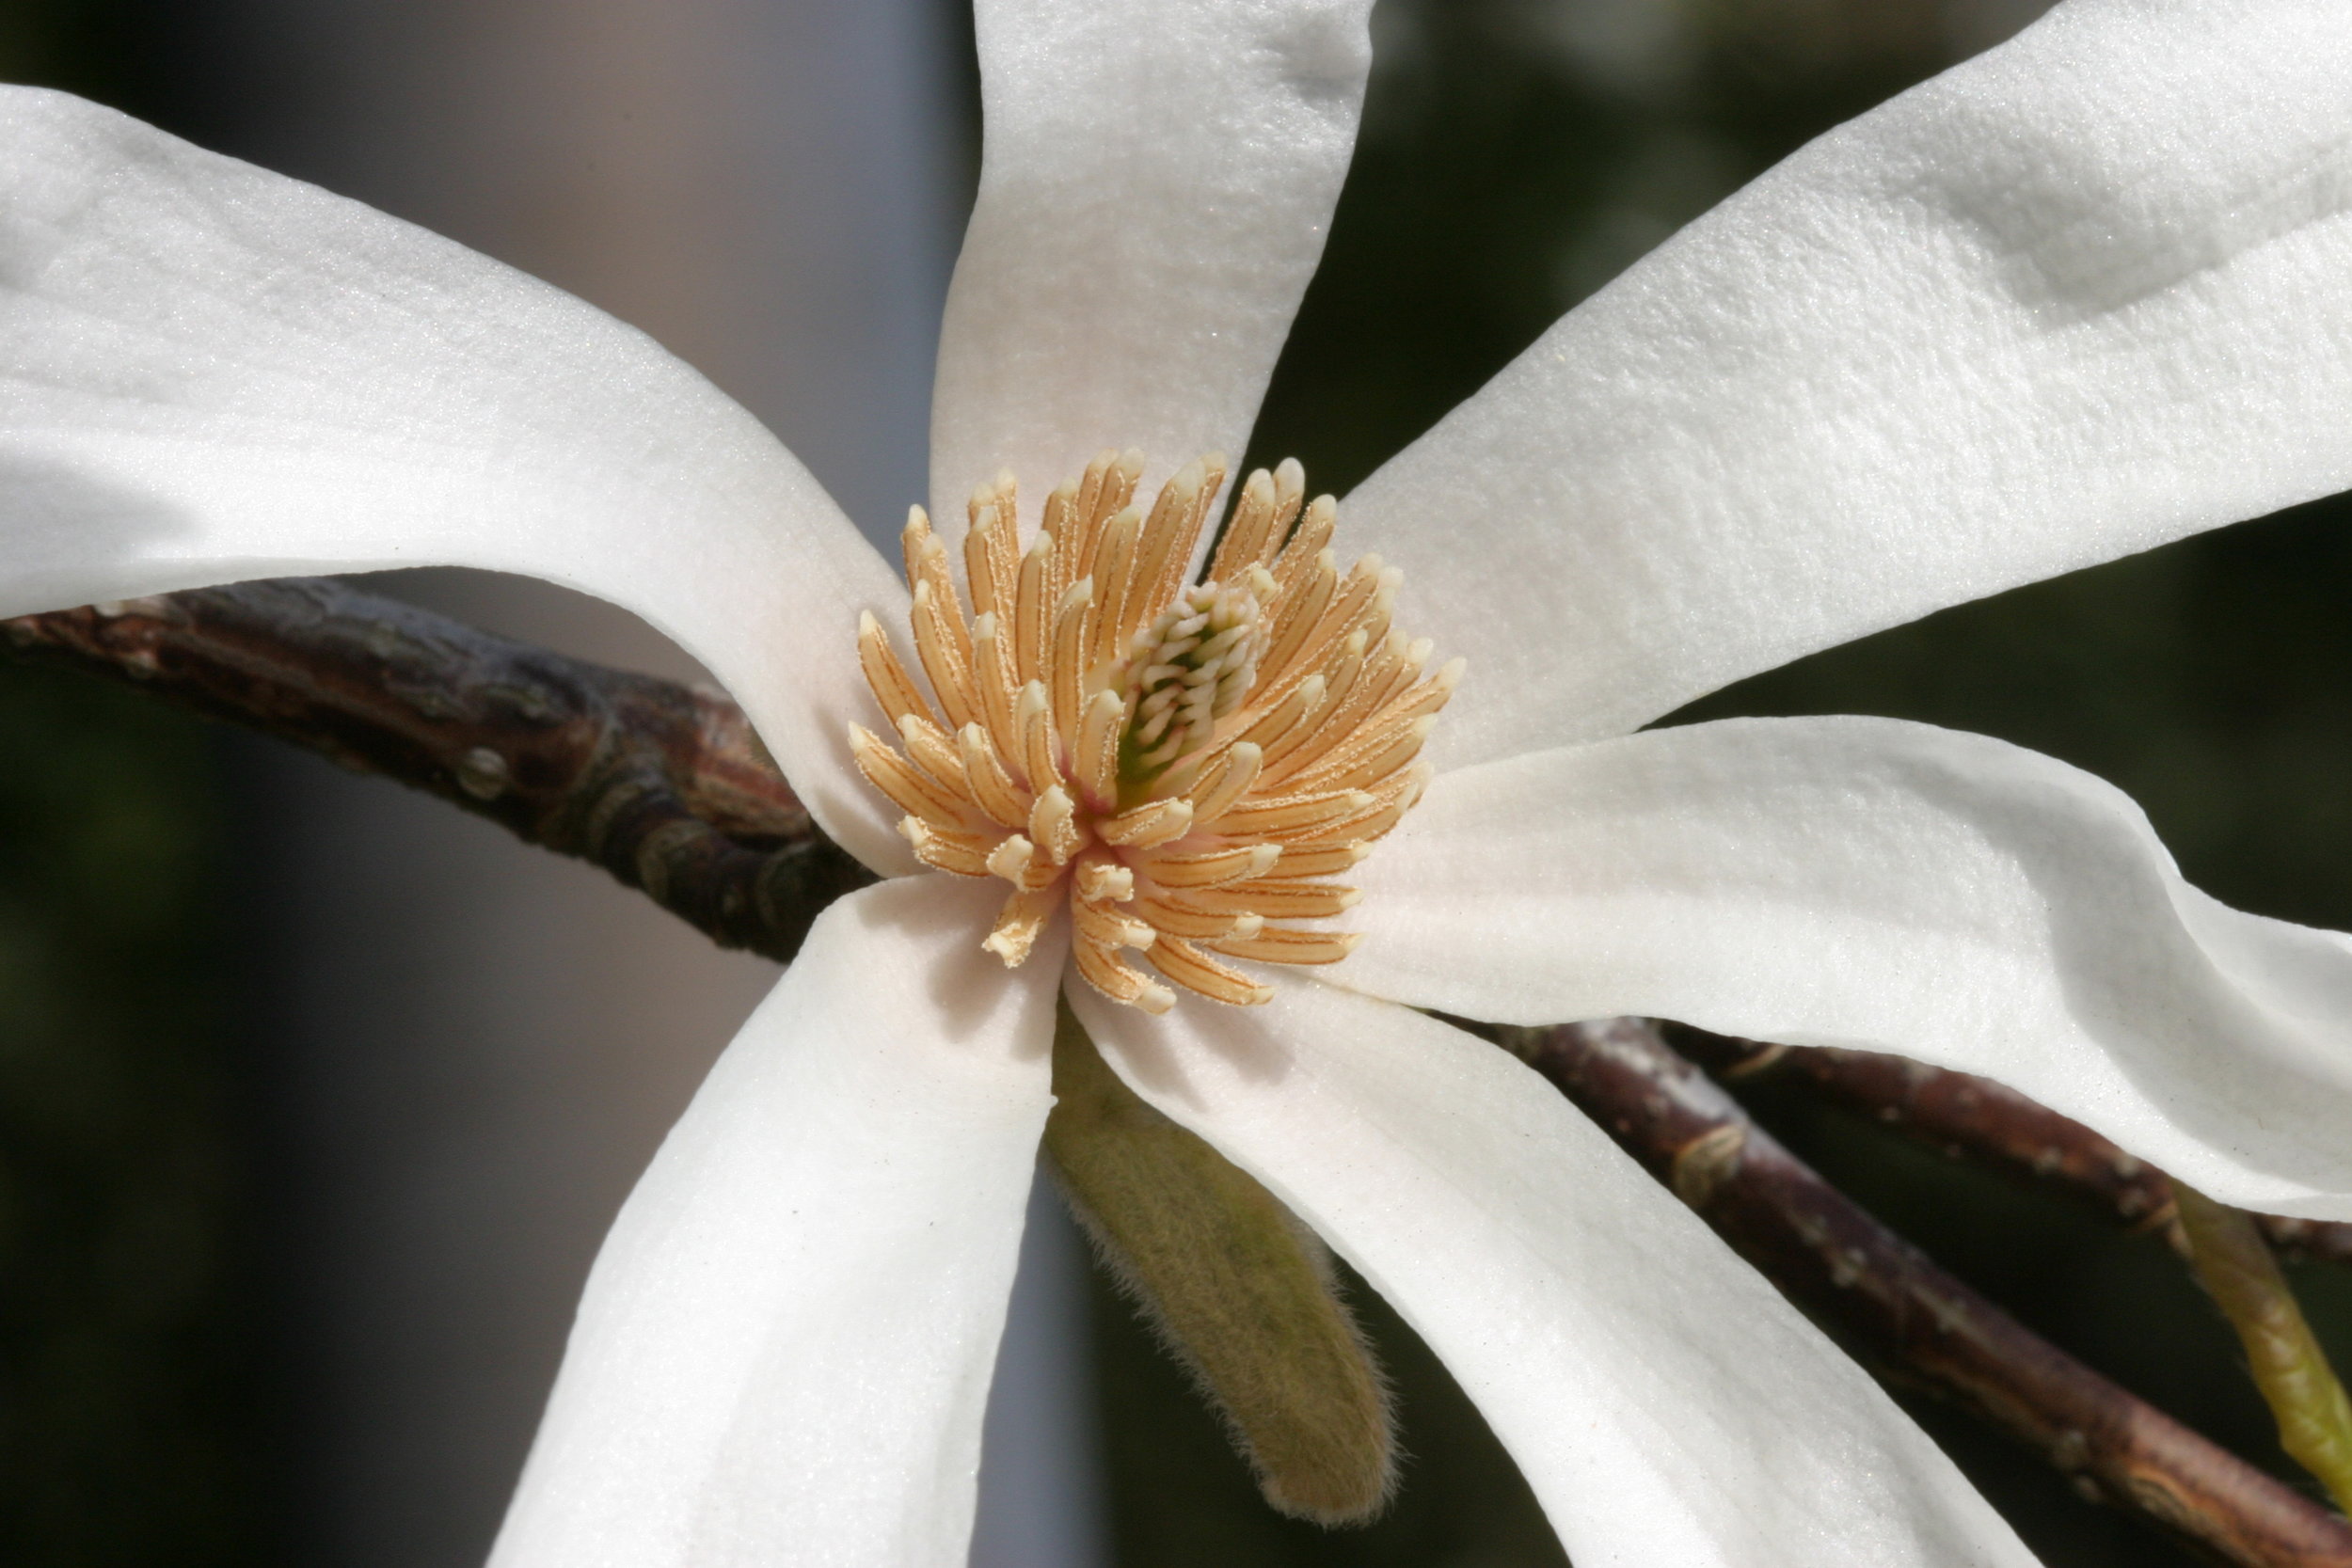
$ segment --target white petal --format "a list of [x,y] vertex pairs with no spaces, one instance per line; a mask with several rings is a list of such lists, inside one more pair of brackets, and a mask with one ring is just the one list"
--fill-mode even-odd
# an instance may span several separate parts
[[1157,1021],[1072,988],[1072,1001],[1119,1072],[1154,1105],[1200,1133],[1291,1205],[1384,1294],[1439,1354],[1513,1454],[1576,1562],[1757,1568],[2030,1563],[2009,1529],[1880,1388],[1539,1076],[1500,1050],[1410,1011],[1301,981],[1263,1008],[1227,1008],[1186,1001]]
[[1624,732],[1735,678],[1932,610],[2352,486],[2352,12],[2335,0],[2074,0],[2021,36],[1813,143],[1674,239],[1562,322],[1470,401],[1365,483],[1345,507],[1350,538],[1407,570],[1401,620],[1470,661],[1470,676],[1432,747],[1458,763]]
[[885,883],[845,898],[818,919],[799,959],[721,1061],[627,1203],[595,1266],[548,1410],[492,1560],[495,1568],[800,1563],[961,1564],[973,1516],[982,1417],[1050,1092],[1049,1051],[1059,954],[1045,951],[1011,975],[977,945],[1002,898],[982,886],[937,875]]
[[1889,720],[1836,718],[1725,721],[1504,760],[1440,776],[1412,817],[1350,877],[1366,895],[1348,919],[1368,940],[1332,977],[1372,994],[1472,1017],[1531,1023],[1627,1014],[1670,1017],[1736,1036],[1887,1051],[1997,1078],[2226,1201],[2281,1212],[2352,1218],[2352,938],[2232,911],[2185,883],[2137,808],[2117,789],[2053,759],[1988,738]]
[[931,496],[943,530],[961,529],[970,490],[1009,467],[1021,480],[1030,516],[1045,493],[1104,448],[1141,447],[1152,461],[1147,485],[1206,450],[1239,463],[1268,376],[1321,250],[1354,139],[1369,59],[1368,0],[1160,0],[1148,8],[1087,0],[980,0],[976,8],[986,119],[980,193],[949,294],[933,409]]
[[427,232],[311,187],[209,153],[102,108],[51,91],[0,88],[0,616],[262,576],[453,563],[538,575],[623,603],[685,644],[729,685],[828,831],[882,870],[913,864],[847,758],[842,724],[866,705],[853,649],[858,608],[896,612],[904,592],[803,468],[755,420],[649,340],[565,294]]

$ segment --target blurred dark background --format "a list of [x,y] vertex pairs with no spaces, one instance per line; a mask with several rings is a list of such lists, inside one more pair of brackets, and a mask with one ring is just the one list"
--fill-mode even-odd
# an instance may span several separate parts
[[[425,1022],[379,1020],[349,950],[319,951],[320,883],[368,882],[370,858],[453,815],[224,735],[131,693],[0,661],[0,1560],[31,1568],[317,1563],[441,1568],[480,1560],[601,1219],[766,971],[720,966],[643,924],[630,895],[465,825],[401,885],[400,929],[441,932],[440,961],[538,917],[497,890],[545,878],[545,909],[613,924],[540,964],[557,1034],[583,1006],[574,968],[618,951],[690,1012],[645,1007],[580,1061],[594,1084],[555,1136],[538,1104],[573,1058],[541,1051],[519,1077],[323,1077],[321,1017],[343,1007],[363,1044],[392,1050]],[[664,0],[488,0],[405,9],[330,0],[9,0],[0,14],[0,75],[72,87],[211,145],[315,177],[538,269],[649,327],[768,416],[865,521],[921,489],[905,447],[863,451],[863,427],[906,428],[932,321],[910,308],[872,326],[873,387],[811,405],[801,362],[758,362],[731,309],[834,316],[717,272],[727,255],[817,266],[759,221],[761,183],[727,159],[868,157],[879,133],[846,107],[751,133],[736,121],[758,87],[679,93],[711,59],[672,46]],[[1318,487],[1344,491],[1645,249],[1809,137],[2029,21],[2027,0],[1381,0],[1371,104],[1327,259],[1276,379],[1252,460],[1297,454]],[[2352,927],[2351,532],[2331,500],[1933,617],[1741,684],[1683,715],[1864,711],[1979,730],[2053,753],[2115,782],[2141,801],[2192,880],[2234,905],[2302,922]],[[1456,1389],[1376,1301],[1365,1302],[1401,1382],[1411,1461],[1398,1507],[1375,1528],[1329,1535],[1267,1514],[1210,1420],[1118,1302],[1096,1284],[1089,1302],[1095,1458],[1024,1495],[1040,1510],[1106,1510],[1107,1536],[1065,1529],[1054,1550],[1071,1564],[1520,1565],[1559,1560],[1526,1492]],[[2169,1253],[1767,1085],[1751,1108],[1851,1193],[2048,1338],[2255,1462],[2290,1476],[2223,1325]],[[946,0],[920,0],[872,69],[898,72],[915,146],[848,198],[783,195],[912,267],[904,298],[930,299],[968,187],[975,118],[967,23]],[[1932,1405],[1917,1413],[2053,1565],[2189,1561],[2140,1525],[2086,1504],[2039,1461]],[[658,663],[675,655],[579,607],[454,580],[412,591],[581,651]],[[548,202],[524,214],[475,163],[397,162],[365,135],[370,115],[405,116],[405,135],[504,150]],[[2352,1278],[2304,1269],[2295,1278],[2326,1339],[2352,1354]],[[797,19],[824,7],[767,0],[762,46],[785,55],[845,46]],[[505,1158],[421,1156],[385,1131],[429,1115]],[[454,1290],[452,1327],[419,1338],[380,1327]],[[659,222],[597,222],[598,193],[635,182]],[[318,1151],[320,1118],[384,1133],[349,1158]],[[538,134],[532,89],[605,140]],[[518,1284],[485,1260],[551,1237]],[[379,1259],[404,1235],[437,1261],[403,1274]],[[500,1197],[554,1180],[568,1205]],[[487,103],[507,118],[493,135],[464,128]],[[514,1386],[475,1413],[473,1383]]]

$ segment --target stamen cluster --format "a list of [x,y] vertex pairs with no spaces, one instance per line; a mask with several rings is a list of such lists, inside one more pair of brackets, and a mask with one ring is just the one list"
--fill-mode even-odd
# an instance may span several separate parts
[[1248,692],[1264,641],[1259,590],[1271,594],[1274,580],[1261,566],[1247,586],[1230,589],[1211,580],[1189,589],[1136,636],[1128,657],[1112,677],[1112,687],[1133,693],[1121,761],[1122,778],[1154,779],[1182,756],[1205,747],[1214,736],[1215,721],[1235,711]]
[[1243,1006],[1270,1000],[1271,990],[1223,959],[1316,965],[1344,958],[1357,937],[1307,925],[1351,908],[1359,894],[1328,879],[1361,861],[1419,798],[1427,777],[1416,754],[1462,672],[1459,659],[1425,675],[1431,647],[1389,626],[1400,574],[1369,556],[1342,575],[1330,546],[1337,509],[1328,496],[1304,504],[1303,473],[1294,461],[1249,476],[1203,581],[1184,580],[1226,475],[1221,457],[1201,458],[1166,483],[1147,515],[1134,501],[1143,454],[1106,451],[1047,499],[1040,530],[1022,548],[1011,474],[974,493],[962,551],[971,614],[958,595],[945,544],[915,507],[902,534],[914,647],[933,700],[927,700],[873,615],[860,617],[861,665],[899,746],[852,724],[852,752],[866,778],[907,813],[899,827],[925,863],[958,875],[1000,878],[1012,888],[984,945],[1012,967],[1025,960],[1049,919],[1067,904],[1077,968],[1104,996],[1159,1013],[1175,999],[1125,957],[1137,952],[1165,980],[1211,999]]

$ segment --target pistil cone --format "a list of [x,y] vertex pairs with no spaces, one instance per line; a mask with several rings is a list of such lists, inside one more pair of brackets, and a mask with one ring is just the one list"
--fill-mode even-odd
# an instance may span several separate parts
[[1221,457],[1200,458],[1165,483],[1147,515],[1135,501],[1142,453],[1102,452],[1079,480],[1055,490],[1025,547],[1009,473],[972,496],[960,595],[946,547],[916,507],[902,535],[914,647],[929,696],[870,612],[859,624],[862,669],[898,743],[852,724],[852,752],[864,775],[906,814],[899,827],[924,863],[960,876],[1001,878],[1011,890],[984,944],[1011,967],[1024,962],[1049,919],[1067,907],[1077,970],[1105,997],[1159,1013],[1175,998],[1128,956],[1135,953],[1171,986],[1229,1005],[1263,1003],[1272,991],[1225,959],[1316,966],[1344,958],[1358,938],[1319,924],[1353,906],[1359,895],[1332,879],[1361,861],[1418,800],[1427,778],[1417,753],[1461,674],[1460,660],[1427,673],[1431,648],[1390,625],[1401,574],[1368,556],[1342,574],[1331,547],[1337,507],[1327,496],[1308,503],[1295,462],[1250,475],[1202,580],[1185,580],[1226,475]]

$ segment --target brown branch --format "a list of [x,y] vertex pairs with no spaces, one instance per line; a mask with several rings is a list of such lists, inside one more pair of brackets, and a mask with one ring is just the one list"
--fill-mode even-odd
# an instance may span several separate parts
[[733,703],[674,683],[561,657],[328,578],[257,582],[0,621],[0,645],[21,656],[130,682],[183,705],[289,740],[358,771],[383,774],[491,819],[531,842],[597,864],[720,942],[788,960],[819,908],[871,878],[817,830]]
[[1505,1031],[1504,1041],[1572,1099],[1802,1307],[1889,1374],[1923,1386],[2036,1449],[2090,1493],[2159,1524],[2229,1561],[2262,1568],[2352,1564],[2352,1524],[2181,1425],[2037,1337],[1867,1214],[1756,1126],[1729,1096],[1641,1021]]
[[[2160,1231],[2180,1246],[2169,1179],[2088,1128],[1990,1080],[1880,1053],[1836,1049],[1776,1046],[1675,1028],[1676,1045],[1719,1076],[1734,1082],[1765,1074],[1797,1077],[1829,1099],[1955,1158],[1963,1158],[2087,1200],[2107,1216],[2140,1229]],[[2313,1260],[2352,1261],[2352,1225],[2257,1214],[2256,1221],[2272,1245],[2288,1256]]]
[[[818,833],[733,704],[677,685],[564,658],[328,579],[286,579],[1,621],[0,645],[24,657],[108,676],[437,795],[551,849],[596,863],[725,944],[788,958],[818,908],[868,877]],[[1869,1219],[1756,1129],[1726,1097],[1642,1024],[1517,1032],[1517,1044],[1786,1290],[1875,1357],[2038,1447],[2089,1487],[2242,1564],[2352,1563],[2352,1527],[2162,1416],[2035,1338]],[[1927,1138],[2095,1194],[2114,1213],[2149,1224],[2169,1213],[2169,1185],[2090,1132],[1997,1086],[1883,1058],[1826,1052],[1778,1056],[1849,1101]],[[1708,1059],[1735,1071],[1765,1049],[1721,1041]]]

